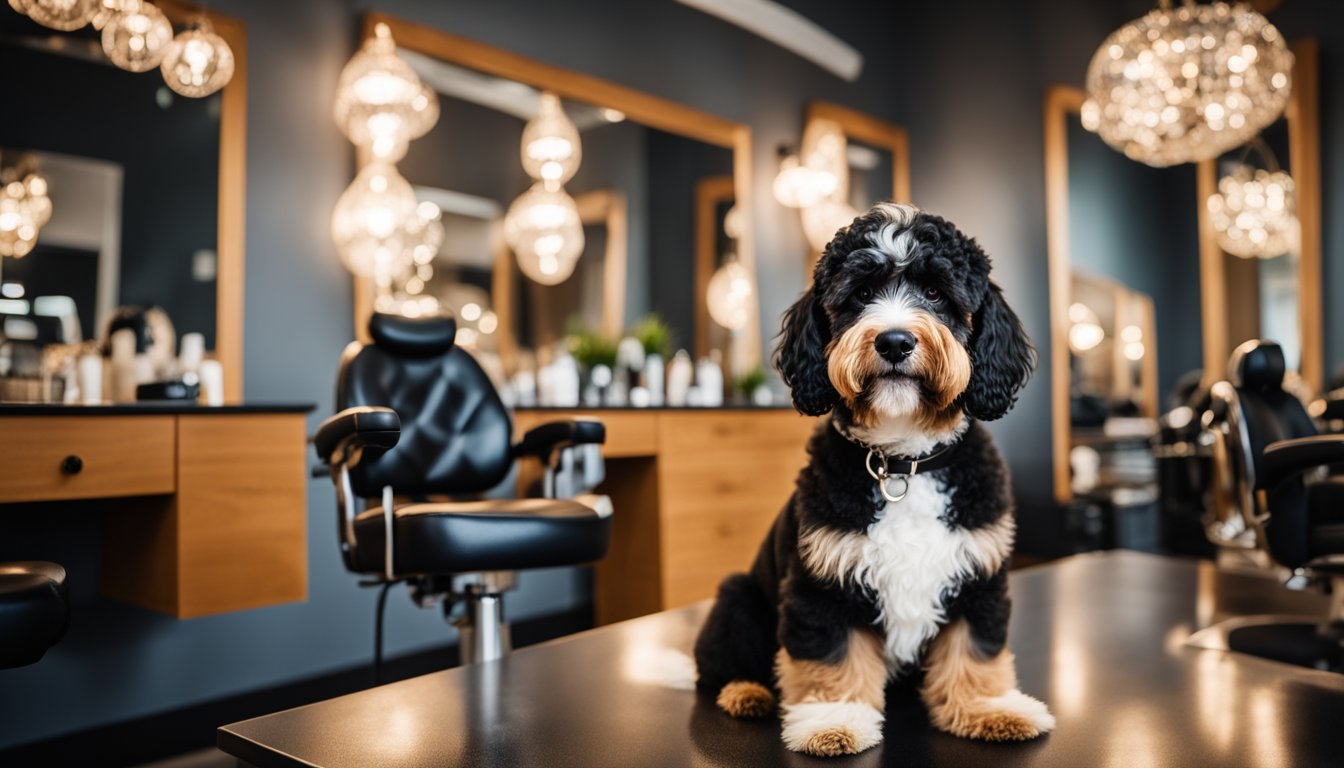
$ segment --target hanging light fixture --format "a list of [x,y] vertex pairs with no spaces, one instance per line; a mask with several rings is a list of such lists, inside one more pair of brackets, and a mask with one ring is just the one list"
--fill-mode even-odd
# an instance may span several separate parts
[[561,188],[549,189],[545,181],[537,181],[531,188],[512,202],[505,216],[503,231],[505,240],[514,252],[520,268],[529,279],[544,285],[555,285],[568,279],[573,272],[584,247],[584,235],[581,221],[575,201]]
[[739,331],[746,326],[754,309],[754,290],[750,272],[736,257],[730,255],[711,277],[706,291],[706,303],[711,318],[718,324],[731,331]]
[[47,180],[35,169],[31,158],[24,158],[18,166],[0,171],[0,256],[21,258],[29,253],[35,245],[41,228],[50,220],[53,208],[48,192]]
[[72,31],[89,24],[100,9],[100,0],[10,0],[11,7],[42,25],[60,31]]
[[396,54],[396,45],[386,24],[375,25],[375,35],[368,39],[344,67],[340,76],[334,114],[336,123],[353,143],[368,150],[375,159],[394,162],[404,157],[410,141],[427,133],[438,121],[439,109],[437,94],[423,84],[413,69]]
[[1209,197],[1207,204],[1220,248],[1226,252],[1244,258],[1273,258],[1297,251],[1300,241],[1300,224],[1296,214],[1294,181],[1286,172],[1255,169],[1240,163],[1233,172],[1219,179],[1218,192]]
[[225,40],[215,33],[208,19],[202,17],[174,38],[169,45],[161,65],[161,70],[166,83],[170,89],[184,96],[198,98],[212,94],[226,85],[232,77],[235,65],[233,52]]
[[1071,325],[1068,334],[1069,347],[1076,353],[1086,352],[1096,347],[1104,340],[1106,335],[1095,312],[1085,304],[1079,302],[1075,302],[1069,306],[1068,314]]
[[347,268],[357,275],[374,278],[380,286],[387,286],[396,275],[407,268],[414,245],[412,231],[419,226],[418,205],[413,189],[392,164],[383,162],[371,162],[362,169],[337,201],[332,220],[332,234],[333,240]]
[[102,28],[102,46],[109,59],[118,67],[133,72],[144,72],[160,65],[173,38],[172,26],[163,12],[147,0],[117,0],[117,6]]
[[581,220],[574,199],[563,189],[563,184],[576,174],[581,158],[581,143],[577,130],[565,113],[556,94],[545,92],[540,95],[538,113],[525,125],[521,142],[522,168],[537,181],[510,205],[504,220],[503,233],[506,242],[514,252],[520,268],[529,279],[544,285],[556,285],[568,279],[573,272],[582,253],[585,241]]
[[1159,8],[1117,30],[1102,43],[1089,64],[1086,86],[1088,97],[1080,112],[1084,127],[1099,134],[1106,143],[1139,162],[1158,167],[1211,159],[1247,141],[1283,114],[1290,91],[1293,58],[1277,28],[1243,2],[1200,4],[1187,0],[1173,11],[1170,0],[1161,0]]
[[540,96],[538,114],[525,125],[520,150],[523,169],[533,178],[552,184],[565,184],[576,174],[581,160],[581,144],[577,129],[565,112],[557,95],[544,91]]

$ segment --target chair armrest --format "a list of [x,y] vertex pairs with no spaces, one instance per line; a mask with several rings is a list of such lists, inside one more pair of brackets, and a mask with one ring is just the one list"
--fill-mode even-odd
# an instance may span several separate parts
[[388,449],[396,445],[400,436],[400,422],[397,413],[390,408],[382,407],[359,406],[346,409],[323,421],[312,439],[320,461],[330,463],[334,453],[348,441],[351,447]]
[[1314,468],[1344,461],[1344,436],[1334,435],[1324,435],[1275,442],[1266,447],[1261,465],[1262,479],[1260,487],[1272,488],[1285,481]]
[[515,457],[535,456],[544,461],[557,449],[578,445],[593,444],[601,444],[605,442],[605,425],[596,419],[569,419],[560,421],[547,422],[531,429],[525,434],[520,442],[513,446],[512,452]]

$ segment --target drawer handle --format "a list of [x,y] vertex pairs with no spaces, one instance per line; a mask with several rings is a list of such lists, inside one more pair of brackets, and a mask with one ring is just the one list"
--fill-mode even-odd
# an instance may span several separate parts
[[79,455],[69,455],[63,459],[60,466],[63,473],[67,475],[77,475],[84,469],[84,461]]

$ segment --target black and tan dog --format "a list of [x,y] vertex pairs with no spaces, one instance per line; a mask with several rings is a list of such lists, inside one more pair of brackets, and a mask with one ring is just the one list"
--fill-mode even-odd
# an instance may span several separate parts
[[831,412],[808,444],[810,459],[749,572],[726,578],[695,647],[699,689],[734,717],[764,716],[781,705],[784,742],[790,749],[823,756],[859,752],[881,742],[885,687],[890,677],[923,672],[920,691],[935,726],[957,735],[988,740],[1026,740],[1051,730],[1055,721],[1043,704],[1018,690],[1012,654],[1005,647],[1009,611],[1005,562],[1013,545],[1014,527],[1007,471],[981,420],[999,419],[1011,408],[1034,367],[1036,352],[990,276],[990,260],[977,244],[947,221],[909,206],[884,202],[839,231],[817,264],[812,287],[786,312],[775,361],[799,411],[813,416]]

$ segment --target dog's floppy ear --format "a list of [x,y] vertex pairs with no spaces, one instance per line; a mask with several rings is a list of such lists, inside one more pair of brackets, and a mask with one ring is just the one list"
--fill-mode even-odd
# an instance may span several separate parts
[[808,415],[817,416],[830,412],[840,397],[829,381],[825,348],[829,340],[829,321],[816,300],[815,287],[810,287],[784,314],[780,334],[773,361],[783,380],[789,387],[796,410]]
[[973,333],[968,347],[973,367],[969,383],[963,395],[963,405],[968,414],[977,419],[987,421],[999,419],[1014,406],[1019,391],[1024,387],[1035,367],[1037,355],[1019,319],[1003,298],[1001,288],[991,281],[979,308],[973,316]]

